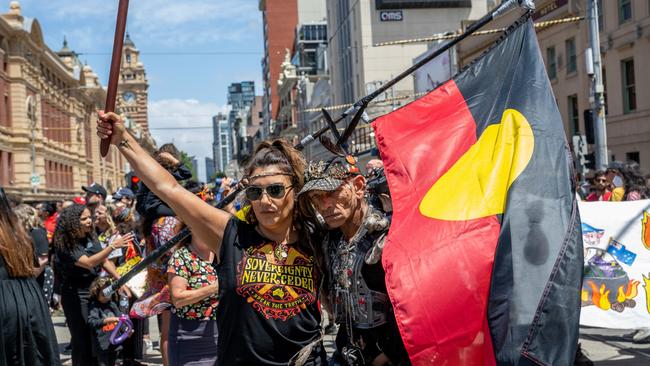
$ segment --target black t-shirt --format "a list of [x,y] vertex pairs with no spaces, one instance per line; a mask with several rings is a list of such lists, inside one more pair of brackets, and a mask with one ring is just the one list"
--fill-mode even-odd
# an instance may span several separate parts
[[89,257],[101,251],[102,249],[98,241],[94,241],[89,238],[82,241],[77,242],[72,250],[62,250],[58,248],[55,250],[56,258],[55,269],[60,277],[64,288],[83,289],[88,289],[93,280],[97,277],[99,273],[97,267],[90,270],[74,265],[84,254]]
[[218,314],[219,339],[218,346],[220,363],[231,365],[286,365],[294,355],[311,342],[320,336],[320,311],[318,307],[319,275],[313,253],[297,248],[296,244],[280,245],[259,235],[253,226],[233,217],[226,227],[220,255],[221,260],[217,270],[220,286]]

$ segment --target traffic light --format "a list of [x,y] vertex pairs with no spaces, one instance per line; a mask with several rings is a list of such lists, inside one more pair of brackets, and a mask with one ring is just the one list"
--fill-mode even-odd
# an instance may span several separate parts
[[135,176],[135,172],[130,172],[125,175],[126,185],[129,188],[135,193],[137,192],[139,187],[140,179],[136,174]]

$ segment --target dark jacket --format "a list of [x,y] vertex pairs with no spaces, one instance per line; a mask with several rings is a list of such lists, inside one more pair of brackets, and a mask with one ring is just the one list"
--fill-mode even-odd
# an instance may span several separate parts
[[[138,189],[136,205],[136,210],[141,217],[144,218],[144,226],[147,231],[150,228],[152,223],[157,219],[166,216],[176,216],[172,209],[157,196],[145,185],[141,182]],[[178,181],[189,179],[192,177],[192,171],[182,163],[170,172],[174,177]]]
[[120,346],[113,346],[110,342],[110,337],[116,325],[117,324],[104,324],[104,319],[111,317],[117,317],[121,314],[118,306],[115,301],[110,301],[107,303],[102,303],[96,300],[92,300],[89,305],[88,323],[92,330],[93,336],[93,351],[95,354],[118,350]]

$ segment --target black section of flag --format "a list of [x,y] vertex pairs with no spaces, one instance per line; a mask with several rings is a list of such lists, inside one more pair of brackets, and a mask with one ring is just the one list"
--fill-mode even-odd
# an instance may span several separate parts
[[520,112],[531,125],[535,141],[532,158],[523,172],[510,187],[494,264],[488,309],[488,319],[498,365],[524,365],[534,363],[548,365],[572,365],[578,338],[582,268],[582,240],[572,184],[571,160],[562,122],[543,63],[531,20],[522,18],[507,31],[507,35],[467,69],[456,77],[455,81],[476,121],[478,137],[490,125],[500,123],[505,109],[514,109]]

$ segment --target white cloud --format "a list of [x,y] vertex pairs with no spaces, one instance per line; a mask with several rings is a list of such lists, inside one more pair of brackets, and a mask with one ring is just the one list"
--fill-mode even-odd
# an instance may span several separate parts
[[[136,40],[144,41],[167,47],[190,47],[223,40],[230,41],[239,41],[251,38],[251,35],[261,31],[261,14],[257,7],[257,0],[195,0],[189,1],[167,0],[131,0],[128,14],[127,27]],[[23,11],[28,17],[29,8],[37,7],[50,18],[88,28],[88,23],[94,24],[92,29],[84,29],[83,46],[105,44],[106,39],[112,41],[112,37],[106,38],[106,32],[113,32],[118,3],[104,0],[60,0],[54,1],[24,0]],[[77,49],[83,45],[76,44]],[[72,27],[68,32],[73,33]]]
[[[165,143],[172,142],[180,149],[197,158],[199,167],[199,179],[205,179],[205,157],[212,157],[212,144],[213,136],[212,129],[190,129],[198,127],[212,126],[212,116],[227,112],[227,107],[214,103],[202,102],[192,99],[168,99],[149,102],[149,125],[153,136],[159,146]],[[158,128],[172,128],[170,129],[156,129]]]

